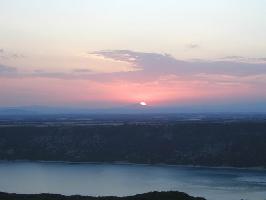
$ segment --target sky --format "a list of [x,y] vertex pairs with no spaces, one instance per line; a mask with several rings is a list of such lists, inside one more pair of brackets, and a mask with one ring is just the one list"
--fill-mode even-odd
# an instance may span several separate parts
[[205,107],[212,106],[221,106],[221,111],[231,110],[239,105],[243,108],[248,106],[253,111],[266,111],[266,0],[185,0],[65,0],[0,0],[0,107],[41,105],[46,106],[76,106],[92,108],[112,108],[134,104],[144,101],[151,107],[173,107],[201,105]]

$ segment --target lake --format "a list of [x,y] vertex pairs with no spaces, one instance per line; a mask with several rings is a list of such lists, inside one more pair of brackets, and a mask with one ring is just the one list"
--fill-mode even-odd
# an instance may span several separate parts
[[211,168],[155,165],[111,164],[86,164],[34,162],[8,162],[2,161],[0,164],[0,191],[18,193],[58,193],[66,195],[80,194],[82,195],[101,196],[112,195],[119,196],[132,195],[152,191],[163,191],[176,190],[184,192],[194,196],[201,196],[211,200],[232,200],[249,199],[266,200],[266,170]]

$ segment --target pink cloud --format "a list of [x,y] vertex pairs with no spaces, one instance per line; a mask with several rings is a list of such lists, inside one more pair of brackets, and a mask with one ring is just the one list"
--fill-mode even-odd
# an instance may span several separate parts
[[94,54],[131,64],[140,70],[122,72],[91,74],[86,70],[79,68],[78,73],[49,73],[37,72],[33,74],[17,74],[7,76],[2,73],[0,77],[0,105],[87,105],[91,107],[99,107],[119,105],[125,105],[142,101],[146,101],[151,105],[170,105],[205,102],[224,102],[238,99],[253,98],[254,100],[262,98],[266,98],[266,92],[265,88],[266,80],[266,71],[265,64],[259,64],[224,62],[191,62],[178,60],[168,55],[149,53],[144,53],[122,50],[118,51],[105,51],[97,52]]

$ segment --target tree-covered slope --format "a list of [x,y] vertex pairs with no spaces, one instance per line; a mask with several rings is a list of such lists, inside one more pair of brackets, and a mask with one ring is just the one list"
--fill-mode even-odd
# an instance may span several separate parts
[[152,192],[143,194],[139,194],[134,196],[122,197],[99,197],[79,196],[77,195],[73,196],[66,196],[54,194],[27,194],[29,195],[23,194],[15,194],[1,193],[0,191],[0,200],[206,200],[203,198],[197,197],[193,197],[181,192]]
[[187,122],[183,123],[152,125],[128,125],[114,126],[110,125],[84,126],[79,126],[75,125],[71,126],[12,126],[0,127],[0,159],[5,160],[19,160],[23,159],[30,160],[48,160],[94,162],[108,162],[119,161],[139,163],[156,163],[179,164],[216,166],[228,166],[247,167],[262,166],[266,167],[266,123],[260,122],[209,123],[207,122],[201,123]]

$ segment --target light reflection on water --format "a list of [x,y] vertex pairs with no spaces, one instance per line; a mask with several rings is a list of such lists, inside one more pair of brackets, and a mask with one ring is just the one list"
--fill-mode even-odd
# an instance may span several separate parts
[[204,197],[210,200],[230,200],[251,199],[266,200],[266,170],[230,169],[198,168],[178,166],[162,166],[140,165],[104,164],[80,164],[58,163],[26,162],[0,162],[0,191],[6,192],[23,193],[58,193],[68,195],[76,194],[98,196],[104,196],[108,195],[123,196],[152,191],[163,191],[176,190],[185,192],[191,195]]

